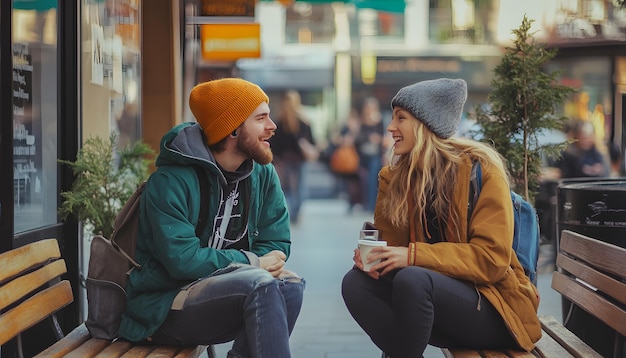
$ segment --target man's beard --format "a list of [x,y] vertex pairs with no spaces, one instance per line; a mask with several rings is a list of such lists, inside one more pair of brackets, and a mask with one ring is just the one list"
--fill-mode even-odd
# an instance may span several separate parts
[[258,138],[254,138],[249,135],[246,131],[242,129],[237,144],[236,148],[242,153],[256,162],[260,164],[267,164],[273,161],[273,154],[270,148],[267,148],[259,142]]

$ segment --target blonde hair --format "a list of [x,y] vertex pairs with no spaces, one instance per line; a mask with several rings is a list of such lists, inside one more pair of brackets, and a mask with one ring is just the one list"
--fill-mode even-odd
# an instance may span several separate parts
[[454,187],[458,185],[457,174],[465,156],[480,162],[483,168],[494,166],[508,178],[507,172],[502,157],[490,146],[470,139],[460,138],[450,138],[444,139],[437,136],[418,120],[414,120],[413,133],[417,141],[410,153],[398,156],[389,153],[390,170],[393,174],[389,182],[387,195],[380,197],[381,213],[388,216],[393,225],[400,227],[408,227],[410,220],[414,220],[417,228],[426,228],[426,214],[430,205],[439,220],[446,219],[446,225],[452,225],[452,230],[458,237],[460,233],[460,214],[454,203]]

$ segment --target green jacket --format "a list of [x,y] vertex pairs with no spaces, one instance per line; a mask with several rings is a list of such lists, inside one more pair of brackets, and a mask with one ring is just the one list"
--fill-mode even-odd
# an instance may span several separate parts
[[[195,123],[183,123],[170,130],[161,140],[160,153],[156,161],[157,169],[150,177],[140,202],[139,226],[135,259],[142,265],[142,270],[132,270],[127,287],[128,304],[119,329],[120,336],[132,341],[139,341],[151,336],[165,320],[174,298],[182,286],[207,275],[234,262],[258,265],[258,257],[274,250],[280,250],[289,256],[290,244],[290,229],[287,207],[277,174],[272,164],[264,165],[249,161],[240,166],[236,180],[250,196],[238,198],[248,207],[247,236],[249,251],[233,249],[215,249],[207,246],[214,232],[214,222],[220,202],[225,194],[226,179],[216,164],[213,156],[206,145],[200,127]],[[199,239],[195,234],[200,208],[199,181],[193,165],[199,166],[206,171],[210,190],[206,200],[210,201],[206,228]]]
[[[519,347],[530,352],[541,336],[541,328],[537,313],[539,302],[539,294],[537,289],[528,279],[512,248],[514,220],[509,186],[502,173],[497,172],[493,167],[483,166],[483,186],[472,216],[469,220],[469,233],[463,224],[460,228],[460,235],[453,232],[452,225],[447,226],[445,235],[450,241],[431,244],[425,242],[423,230],[416,230],[415,265],[439,272],[445,275],[472,283],[476,288],[478,296],[488,299],[500,314]],[[375,225],[379,229],[382,240],[386,240],[390,246],[408,246],[411,237],[408,229],[394,226],[378,205],[375,210]],[[458,182],[467,184],[455,186],[454,196],[451,201],[458,206],[461,222],[467,222],[470,175],[472,164],[467,158],[465,164],[460,167],[457,176]],[[379,173],[379,198],[387,195],[389,183],[394,173],[385,166]]]

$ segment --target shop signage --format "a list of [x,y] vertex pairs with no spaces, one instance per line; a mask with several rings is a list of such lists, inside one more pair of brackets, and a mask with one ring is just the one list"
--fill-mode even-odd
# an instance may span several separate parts
[[41,116],[34,113],[33,102],[34,85],[33,80],[33,60],[29,44],[15,43],[13,47],[13,128],[14,188],[14,205],[19,208],[34,199],[36,186],[42,175],[42,121]]
[[201,37],[202,57],[206,60],[210,60],[233,61],[242,58],[257,58],[261,56],[260,49],[260,25],[256,23],[244,24],[209,24],[201,25],[200,32]]
[[231,0],[227,1],[221,0],[201,0],[200,16],[246,16],[253,17],[254,15],[256,0]]
[[363,61],[362,56],[354,56],[353,61],[353,80],[355,84],[402,86],[425,80],[441,77],[464,78],[473,89],[487,90],[491,88],[490,82],[493,77],[493,70],[500,60],[499,56],[486,56],[470,60],[459,57],[423,57],[409,56],[401,57],[379,56]]
[[412,58],[404,58],[396,59],[382,58],[378,60],[377,73],[395,73],[418,72],[430,72],[453,73],[457,73],[461,71],[462,65],[460,59],[430,58],[423,58],[416,57]]

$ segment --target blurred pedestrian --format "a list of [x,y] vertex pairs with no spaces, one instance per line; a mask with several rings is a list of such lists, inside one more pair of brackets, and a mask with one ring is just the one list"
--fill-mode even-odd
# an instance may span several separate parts
[[382,166],[383,158],[383,142],[384,128],[378,99],[374,97],[366,97],[361,105],[361,110],[359,115],[360,123],[358,132],[355,139],[355,143],[360,159],[360,168],[359,173],[363,196],[363,202],[364,210],[373,213],[375,205],[378,188],[378,174]]
[[605,156],[597,148],[593,124],[588,121],[578,120],[573,125],[571,130],[573,142],[569,144],[562,154],[560,158],[556,160],[555,167],[559,169],[558,174],[559,178],[602,177],[608,177],[611,169]]
[[[359,163],[352,172],[333,172],[339,180],[341,188],[347,194],[348,208],[348,213],[352,213],[357,207],[361,207],[363,202],[362,198],[361,179],[359,172]],[[331,139],[331,152],[342,146],[355,146],[355,141],[359,131],[360,125],[360,121],[357,110],[353,108],[347,118],[345,123]],[[356,160],[360,161],[360,157]],[[333,170],[332,165],[330,170]]]
[[611,167],[611,171],[610,176],[613,177],[620,177],[623,172],[623,154],[621,148],[615,143],[611,142],[608,147],[609,154]]
[[285,193],[292,223],[297,223],[301,206],[305,195],[302,178],[304,162],[317,160],[319,153],[316,147],[311,128],[302,111],[301,98],[300,94],[294,90],[288,90],[283,94],[277,116],[277,128],[274,135],[270,140],[274,157],[274,164],[280,178],[282,188]]
[[[394,143],[392,163],[380,170],[379,189],[373,224],[379,231],[380,240],[387,242],[387,246],[373,248],[367,257],[363,257],[357,248],[353,254],[354,266],[342,279],[342,295],[349,312],[377,346],[389,357],[421,357],[428,344],[440,347],[465,347],[479,349],[520,348],[530,352],[542,334],[537,312],[539,301],[538,291],[526,275],[512,248],[514,221],[510,197],[510,186],[504,161],[494,149],[484,144],[470,139],[454,137],[467,96],[466,81],[458,79],[436,79],[401,88],[392,100],[393,114],[387,130],[393,134]],[[468,218],[468,210],[470,174],[474,161],[478,161],[482,169],[483,187],[472,215]],[[367,272],[363,272],[363,263],[381,260]]]

